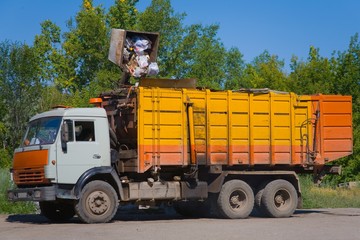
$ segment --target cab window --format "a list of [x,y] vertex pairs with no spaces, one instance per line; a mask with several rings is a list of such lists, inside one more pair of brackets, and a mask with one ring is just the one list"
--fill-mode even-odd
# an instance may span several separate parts
[[92,121],[75,121],[75,141],[80,141],[78,142],[85,141],[95,141],[95,131],[94,122]]
[[39,145],[52,144],[55,142],[60,127],[61,119],[60,117],[46,117],[48,118],[43,118],[35,120],[29,123],[22,145],[23,146]]

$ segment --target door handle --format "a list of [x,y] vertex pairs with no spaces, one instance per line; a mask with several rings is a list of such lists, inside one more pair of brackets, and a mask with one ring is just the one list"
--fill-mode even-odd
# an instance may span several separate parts
[[102,156],[98,154],[94,154],[93,157],[95,159],[100,159],[101,157]]

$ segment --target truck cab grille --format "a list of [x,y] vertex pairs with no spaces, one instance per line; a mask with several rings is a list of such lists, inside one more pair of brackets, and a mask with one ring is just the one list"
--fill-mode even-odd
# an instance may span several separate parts
[[47,182],[47,179],[45,178],[44,169],[43,167],[39,168],[32,168],[18,169],[14,169],[13,172],[14,181],[16,185],[32,184],[45,183]]

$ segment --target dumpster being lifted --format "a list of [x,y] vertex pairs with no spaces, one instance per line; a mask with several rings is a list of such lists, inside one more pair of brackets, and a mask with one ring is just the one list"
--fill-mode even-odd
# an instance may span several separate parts
[[119,29],[113,29],[111,33],[111,39],[109,53],[109,60],[119,66],[123,73],[121,83],[127,82],[129,77],[132,76],[138,78],[146,76],[153,76],[158,74],[159,70],[156,61],[159,42],[159,33],[140,32],[130,31]]

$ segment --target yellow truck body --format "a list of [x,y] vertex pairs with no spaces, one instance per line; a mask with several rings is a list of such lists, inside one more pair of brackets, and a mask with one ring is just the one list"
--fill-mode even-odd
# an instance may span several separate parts
[[[224,165],[229,166],[242,165],[246,166],[265,165],[269,166],[284,165],[321,165],[348,155],[352,153],[352,101],[350,96],[328,95],[297,95],[293,93],[279,92],[268,90],[238,91],[216,91],[181,88],[177,89],[149,87],[140,87],[135,90],[136,106],[135,126],[137,132],[138,160],[135,164],[140,172],[144,172],[155,166],[185,166],[191,163],[191,144],[189,138],[190,129],[194,129],[194,148],[197,165]],[[192,105],[192,116],[189,116],[188,106]],[[193,126],[189,126],[189,117],[193,118]]]

